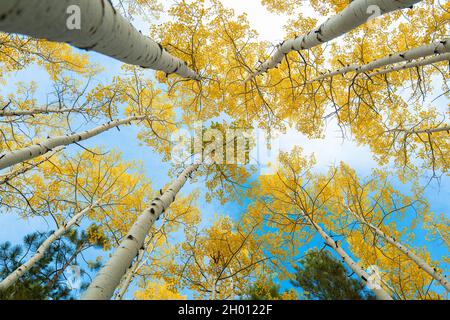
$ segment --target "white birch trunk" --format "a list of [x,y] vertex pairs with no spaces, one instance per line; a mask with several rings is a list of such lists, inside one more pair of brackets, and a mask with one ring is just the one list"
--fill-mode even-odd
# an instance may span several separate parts
[[31,146],[2,155],[0,155],[0,170],[34,158],[45,154],[60,146],[65,146],[85,140],[95,136],[113,128],[123,125],[131,123],[132,121],[145,119],[145,116],[135,116],[124,119],[112,121],[90,130],[80,133],[52,138],[38,144]]
[[[155,239],[155,234],[153,234],[142,249],[139,251],[138,258],[128,270],[124,277],[122,279],[118,288],[117,293],[114,300],[123,300],[123,299],[129,288],[129,287],[139,271],[144,267],[147,262],[148,262],[149,258],[144,260],[148,245]],[[151,254],[155,248],[155,247],[148,253]]]
[[61,147],[60,147],[56,149],[55,148],[54,152],[40,161],[30,165],[13,171],[5,174],[0,175],[0,185],[7,183],[13,179],[27,172],[32,170],[50,159],[56,154],[63,150],[65,148]]
[[395,239],[386,234],[381,230],[372,224],[366,221],[357,214],[348,208],[347,210],[361,223],[365,225],[375,232],[379,236],[389,243],[394,246],[406,256],[412,260],[416,265],[427,273],[433,278],[441,284],[450,293],[450,284],[448,280],[443,276],[437,272],[437,270],[428,265],[425,261]]
[[112,298],[115,290],[119,285],[121,280],[129,268],[141,249],[143,249],[144,242],[152,226],[162,213],[175,201],[175,197],[184,185],[189,177],[199,166],[199,164],[193,164],[185,169],[182,173],[169,187],[160,198],[155,198],[151,206],[140,215],[121,244],[99,272],[83,296],[81,300],[108,300]]
[[368,77],[371,77],[379,75],[387,74],[392,72],[397,71],[413,68],[420,67],[444,61],[450,61],[450,53],[446,53],[444,54],[440,54],[436,56],[432,57],[425,58],[419,61],[417,61],[406,63],[401,65],[393,66],[384,70],[382,70],[369,74]]
[[[312,220],[309,216],[302,212],[302,214],[313,226],[317,230],[319,234],[326,243],[329,246],[335,251],[350,268],[350,269],[364,281],[367,285],[370,275],[365,272],[338,244],[338,243],[331,238],[319,225]],[[372,289],[376,296],[377,300],[393,300],[391,296],[383,289],[379,288],[380,289]]]
[[32,116],[40,114],[61,114],[73,112],[74,113],[80,113],[84,111],[82,109],[72,108],[66,108],[64,109],[34,109],[28,110],[6,111],[0,111],[0,117],[13,117],[28,116]]
[[[441,41],[411,49],[403,52],[390,55],[373,61],[364,65],[350,65],[334,71],[322,75],[307,82],[310,83],[338,75],[340,75],[351,72],[354,72],[358,74],[374,70],[379,68],[398,63],[411,61],[412,60],[428,57],[436,54],[441,55],[450,52],[450,39],[447,38]],[[432,63],[434,62],[429,62],[423,65]],[[447,59],[439,60],[440,62]]]
[[99,203],[97,202],[72,217],[72,219],[65,224],[59,228],[49,237],[45,240],[41,246],[37,249],[36,254],[32,257],[25,263],[18,268],[2,281],[0,283],[0,291],[6,290],[12,286],[42,258],[53,242],[59,239],[63,235],[72,227],[79,224],[82,218]]
[[408,8],[422,0],[354,0],[343,10],[338,14],[328,19],[328,20],[305,35],[296,37],[296,38],[287,40],[278,46],[277,50],[269,60],[261,64],[253,74],[249,76],[246,81],[269,70],[277,66],[289,52],[310,49],[314,47],[330,41],[341,36],[367,22],[373,15],[371,8],[377,7],[382,15],[398,10]]
[[129,288],[129,287],[137,273],[141,268],[143,266],[142,263],[145,253],[145,249],[141,249],[139,252],[138,258],[131,268],[129,268],[122,281],[120,284],[118,292],[115,300],[123,300],[123,299]]
[[446,126],[434,128],[432,129],[417,130],[411,129],[412,130],[404,129],[394,129],[389,131],[399,132],[402,132],[408,134],[425,134],[432,135],[433,133],[446,132],[450,133],[450,125],[446,125]]
[[76,47],[97,52],[129,64],[166,72],[168,74],[176,73],[182,77],[196,80],[200,79],[199,75],[192,70],[181,60],[170,55],[161,45],[147,37],[137,30],[123,17],[116,11],[109,0],[0,0],[0,31],[22,34],[36,38],[45,39],[52,41],[68,43]]

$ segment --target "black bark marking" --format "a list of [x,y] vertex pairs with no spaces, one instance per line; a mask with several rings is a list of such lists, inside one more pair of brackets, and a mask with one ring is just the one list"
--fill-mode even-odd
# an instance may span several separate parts
[[[113,5],[111,1],[112,0],[108,0],[109,4],[110,4],[114,14],[115,16],[117,14],[116,10]],[[103,3],[103,0],[102,1]]]

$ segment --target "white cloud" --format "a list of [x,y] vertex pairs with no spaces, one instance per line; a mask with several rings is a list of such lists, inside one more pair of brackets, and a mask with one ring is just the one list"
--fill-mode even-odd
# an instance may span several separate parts
[[[289,129],[286,134],[280,137],[280,145],[281,151],[288,152],[292,150],[295,146],[299,146],[303,148],[305,155],[315,154],[317,162],[316,168],[322,171],[327,170],[331,166],[343,161],[351,166],[360,172],[368,173],[372,167],[373,168],[377,166],[368,147],[363,147],[357,146],[356,142],[349,139],[343,139],[336,123],[332,122],[327,127],[325,139],[310,139],[294,129]],[[251,26],[259,33],[260,40],[265,40],[274,43],[280,42],[284,38],[285,32],[283,28],[289,17],[285,15],[278,15],[270,12],[262,5],[260,0],[222,0],[224,5],[235,10],[236,14],[241,14],[246,13]],[[302,10],[305,15],[311,15],[312,8],[306,4]]]
[[262,7],[260,0],[222,0],[224,6],[234,9],[236,14],[241,14],[246,13],[251,26],[259,33],[259,39],[276,43],[282,41],[285,33],[283,27],[287,20],[287,17],[274,14],[267,11],[263,5]]
[[342,139],[342,134],[335,121],[327,126],[324,139],[310,139],[296,130],[291,128],[280,139],[280,147],[281,151],[288,152],[292,150],[295,146],[300,146],[303,150],[305,155],[309,155],[314,154],[317,162],[316,166],[316,170],[323,172],[332,166],[337,165],[342,161],[349,165],[361,173],[368,174],[372,168],[376,168],[378,164],[372,159],[372,154],[369,148],[365,146],[358,146],[356,142],[349,138]]

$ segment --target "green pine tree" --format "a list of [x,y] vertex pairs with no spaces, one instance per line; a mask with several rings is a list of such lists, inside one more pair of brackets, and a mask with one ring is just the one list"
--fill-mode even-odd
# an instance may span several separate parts
[[[64,274],[70,266],[77,265],[77,257],[84,251],[93,247],[102,247],[102,238],[96,243],[90,243],[88,234],[85,232],[70,231],[64,237],[53,243],[40,260],[11,287],[0,293],[0,300],[55,300],[74,299],[73,290],[68,285]],[[9,241],[0,245],[0,279],[4,278],[19,267],[36,252],[38,248],[51,233],[41,233],[37,232],[24,237],[22,245],[12,245]],[[92,270],[97,270],[102,266],[99,262],[89,264],[88,268]],[[81,289],[85,288],[88,284],[83,281]],[[81,275],[85,275],[87,272],[81,269]],[[90,229],[95,228],[95,226],[91,226]]]
[[307,299],[318,300],[369,300],[374,299],[373,294],[365,287],[364,283],[349,276],[349,272],[340,261],[331,256],[330,252],[323,250],[311,249],[306,254],[299,262],[299,265],[295,267],[296,271],[294,280],[291,280],[292,285],[303,290]]

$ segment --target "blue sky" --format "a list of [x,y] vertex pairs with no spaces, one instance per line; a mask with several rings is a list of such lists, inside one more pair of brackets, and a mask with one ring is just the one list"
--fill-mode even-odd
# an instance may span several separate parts
[[[326,139],[310,140],[294,130],[289,130],[285,136],[281,137],[280,144],[282,151],[290,151],[296,145],[302,146],[306,154],[314,153],[317,160],[316,170],[322,172],[327,171],[329,167],[343,161],[355,169],[361,175],[368,175],[371,169],[377,166],[371,156],[371,152],[367,147],[357,146],[354,142],[347,140],[342,140],[335,124],[331,122],[327,127]],[[160,156],[147,147],[141,146],[137,138],[137,134],[140,129],[135,126],[122,127],[120,132],[112,130],[83,143],[84,147],[102,146],[107,150],[113,149],[121,151],[125,160],[142,160],[148,177],[153,181],[153,185],[156,190],[171,181],[167,173],[170,168],[170,163],[163,163]],[[251,24],[260,34],[261,40],[267,40],[275,43],[282,39],[284,34],[282,27],[287,18],[271,14],[259,5],[259,1],[225,0],[222,2],[234,8],[238,13],[247,12]],[[0,243],[7,241],[18,244],[26,234],[37,231],[46,231],[51,230],[55,227],[40,218],[23,220],[13,214],[2,214],[0,209]],[[0,87],[0,95],[4,95],[14,90],[14,84],[19,81],[36,81],[39,85],[37,97],[44,100],[49,90],[50,81],[45,71],[37,66],[31,66],[25,70],[10,75],[7,79],[7,84]],[[433,211],[449,215],[450,179],[444,176],[440,184],[432,183],[426,191],[426,196],[432,205]],[[229,203],[222,207],[217,201],[206,203],[201,196],[198,204],[206,224],[216,214],[223,215],[238,216],[245,210],[245,206],[235,203]],[[120,69],[121,64],[110,59],[94,53],[89,53],[90,59],[104,67],[104,72],[95,78],[97,82],[108,83],[113,76],[121,73]],[[439,242],[431,243],[424,241],[425,233],[417,232],[415,244],[420,246],[426,244],[434,259],[440,260],[443,255],[448,255],[448,251]],[[203,187],[202,182],[192,185],[188,185],[181,191],[185,196],[194,189]],[[304,248],[306,250],[315,246],[322,247],[322,240],[315,236],[313,241]],[[66,152],[76,152],[81,150],[76,146],[70,146]],[[397,183],[399,188],[408,188]],[[442,101],[444,106],[449,101]],[[149,76],[153,72],[148,70]],[[93,257],[99,253],[92,253]],[[271,23],[266,23],[269,18]],[[139,27],[140,22],[136,21]]]

